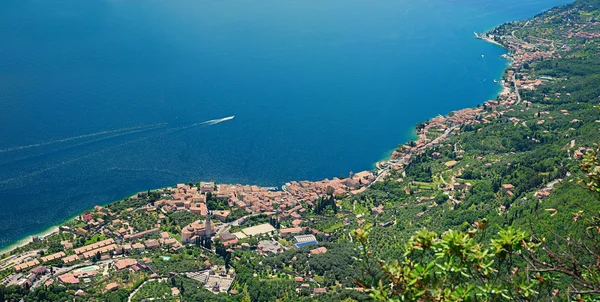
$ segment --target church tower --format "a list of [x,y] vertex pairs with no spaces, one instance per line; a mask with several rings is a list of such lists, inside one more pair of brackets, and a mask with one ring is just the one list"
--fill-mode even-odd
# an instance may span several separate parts
[[211,220],[210,211],[207,211],[205,223],[205,237],[210,238],[212,233],[212,224]]

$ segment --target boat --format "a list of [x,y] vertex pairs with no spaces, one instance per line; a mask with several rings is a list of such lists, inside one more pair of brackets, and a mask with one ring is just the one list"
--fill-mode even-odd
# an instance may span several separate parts
[[473,32],[474,35],[476,39],[481,39],[481,37],[477,32]]

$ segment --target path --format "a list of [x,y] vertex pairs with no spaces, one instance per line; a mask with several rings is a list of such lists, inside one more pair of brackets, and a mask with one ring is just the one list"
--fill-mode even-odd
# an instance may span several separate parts
[[518,88],[517,85],[516,79],[514,75],[513,74],[512,80],[513,80],[515,92],[517,96],[517,100],[516,104],[518,105],[521,101],[521,96]]
[[[444,133],[425,145],[416,151],[420,151],[426,149],[427,149],[439,143],[443,140],[447,138],[451,132],[460,126],[453,126],[448,128]],[[369,187],[375,183],[384,179],[389,173],[390,168],[391,169],[392,165],[386,163],[384,168],[379,170],[377,178],[367,187]],[[391,160],[386,162],[392,162],[399,163],[404,165],[408,165],[410,163],[410,159],[407,160],[403,158],[396,161]]]
[[148,282],[153,282],[155,281],[162,282],[167,280],[167,278],[162,278],[160,279],[149,279],[144,282],[137,287],[129,296],[127,301],[130,302],[132,301],[132,299],[139,290],[140,289]]

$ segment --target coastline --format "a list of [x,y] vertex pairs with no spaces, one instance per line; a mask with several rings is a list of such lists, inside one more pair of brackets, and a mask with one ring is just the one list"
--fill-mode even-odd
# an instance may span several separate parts
[[64,221],[57,225],[52,226],[49,228],[39,233],[30,235],[4,248],[0,249],[0,258],[8,254],[17,249],[25,246],[28,244],[33,242],[33,237],[37,236],[40,237],[44,237],[52,235],[58,232],[61,225],[65,222],[72,219],[72,218]]
[[[37,236],[44,237],[52,235],[59,232],[59,228],[66,222],[74,219],[82,213],[80,213],[50,227],[40,232],[28,235],[17,241],[3,248],[0,248],[0,259],[13,251],[30,243],[33,242],[33,237]],[[381,174],[392,166],[383,164],[393,159],[393,154],[397,148],[394,148],[383,153],[382,158],[372,164],[372,168],[377,171],[377,175]],[[505,96],[509,94],[513,90],[502,85],[507,68],[506,66],[502,71],[502,80],[498,84],[502,87],[495,94],[496,97]],[[424,134],[420,134],[413,126],[410,130],[410,140],[416,141],[427,137]],[[489,38],[487,34],[482,34],[478,39],[494,44],[501,47],[506,50],[508,49],[504,45]],[[465,107],[451,112],[453,112],[468,109],[472,109],[476,107]],[[102,204],[103,206],[117,201],[112,201]],[[155,191],[163,188],[152,189],[149,191]],[[509,62],[512,62],[512,58],[508,58]]]
[[482,34],[480,37],[480,39],[496,45],[501,47],[505,49],[506,49],[506,47],[500,43],[496,41],[491,38],[486,34]]

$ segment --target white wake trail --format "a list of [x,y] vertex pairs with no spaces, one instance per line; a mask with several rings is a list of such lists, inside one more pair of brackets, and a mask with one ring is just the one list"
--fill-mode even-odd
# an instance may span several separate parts
[[227,117],[218,119],[209,120],[201,123],[199,124],[213,125],[230,120],[234,119],[235,116],[231,116]]
[[120,132],[137,130],[139,129],[152,128],[166,125],[168,123],[160,123],[156,124],[140,126],[124,128],[103,131],[92,133],[76,136],[60,139],[53,140],[45,142],[21,146],[6,148],[0,150],[0,153],[2,153],[21,150],[33,148],[55,144],[60,143],[76,140],[92,137],[108,134],[116,133]]

